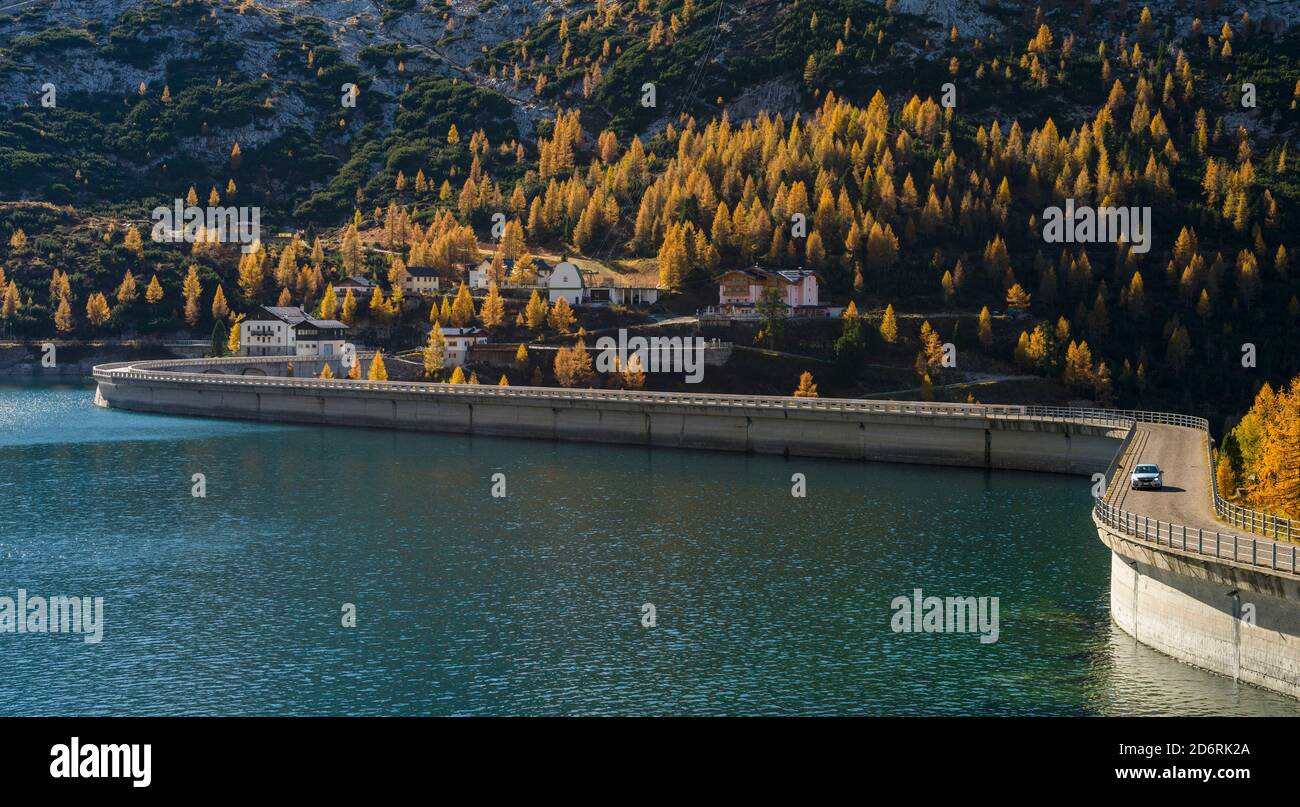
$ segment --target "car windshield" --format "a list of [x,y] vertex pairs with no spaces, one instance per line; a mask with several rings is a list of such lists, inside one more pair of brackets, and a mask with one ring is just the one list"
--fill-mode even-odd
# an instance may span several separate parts
[[1159,471],[1158,467],[1154,465],[1138,465],[1135,470],[1136,473],[1158,473]]

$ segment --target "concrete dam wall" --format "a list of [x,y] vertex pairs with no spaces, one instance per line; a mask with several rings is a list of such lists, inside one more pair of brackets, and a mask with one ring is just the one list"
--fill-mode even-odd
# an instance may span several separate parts
[[285,360],[247,359],[112,364],[96,369],[97,401],[106,406],[149,412],[540,439],[715,450],[1080,474],[1105,470],[1126,432],[1118,423],[1029,416],[1023,407],[721,395],[327,380],[304,377],[319,370],[319,361],[294,360],[295,379],[276,376],[285,371]]
[[[1240,561],[1212,558],[1179,549],[1177,537],[1172,547],[1154,546],[1098,523],[1099,538],[1111,548],[1111,614],[1117,625],[1137,640],[1175,658],[1235,679],[1300,698],[1300,578],[1290,571],[1295,560],[1293,544],[1279,560],[1280,570],[1258,569]],[[1215,549],[1226,555],[1245,556],[1250,539],[1237,536],[1234,544],[1225,537]]]

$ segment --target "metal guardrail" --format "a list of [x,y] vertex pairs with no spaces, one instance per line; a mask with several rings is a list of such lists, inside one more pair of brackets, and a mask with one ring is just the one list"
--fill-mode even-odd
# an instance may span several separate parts
[[1233,526],[1277,540],[1290,542],[1294,538],[1300,538],[1300,521],[1243,507],[1227,501],[1218,496],[1216,490],[1215,503],[1215,511],[1217,517]]
[[[1125,428],[1124,437],[1104,476],[1106,494],[1110,490],[1124,453],[1135,434],[1137,423],[1146,422],[1192,428],[1205,433],[1215,515],[1235,512],[1242,523],[1282,526],[1285,536],[1300,535],[1300,524],[1225,502],[1215,487],[1208,420],[1196,416],[1136,410],[1106,410],[1094,408],[936,403],[853,399],[774,397],[696,393],[668,393],[534,387],[510,387],[393,381],[377,382],[347,379],[308,379],[265,376],[235,376],[193,373],[180,380],[177,373],[162,368],[289,362],[295,357],[274,357],[241,357],[117,363],[94,367],[94,377],[112,382],[118,376],[135,380],[194,383],[222,387],[271,387],[285,389],[353,390],[369,392],[451,396],[459,398],[547,400],[570,403],[574,401],[648,403],[711,407],[743,407],[797,411],[922,415],[969,418],[1018,418]],[[1143,541],[1278,571],[1297,571],[1297,546],[1281,549],[1269,540],[1260,554],[1259,541],[1156,520],[1154,530],[1148,517],[1111,506],[1102,495],[1093,506],[1100,522]]]
[[1286,545],[1253,536],[1228,535],[1161,521],[1113,507],[1105,501],[1099,498],[1093,510],[1100,521],[1110,527],[1147,543],[1275,571],[1297,574],[1297,555],[1300,548],[1295,544]]

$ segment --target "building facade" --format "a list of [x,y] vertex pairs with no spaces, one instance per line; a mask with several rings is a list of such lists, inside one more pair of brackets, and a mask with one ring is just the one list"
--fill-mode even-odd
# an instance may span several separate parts
[[[468,285],[471,290],[485,290],[489,288],[491,283],[491,275],[492,261],[489,257],[467,271],[467,277]],[[547,261],[533,256],[532,261],[536,274],[538,285],[545,285],[553,270],[551,265]],[[505,258],[503,262],[505,280],[497,285],[501,287],[516,285],[507,281],[514,269],[515,259]]]
[[766,289],[775,289],[779,291],[782,300],[792,313],[819,306],[819,276],[811,270],[769,270],[754,266],[749,268],[727,271],[718,277],[719,305],[724,311],[751,308],[757,305]]
[[465,362],[471,346],[486,341],[487,335],[483,329],[471,326],[463,328],[451,327],[443,329],[443,335],[446,343],[445,352],[445,365],[449,367],[456,366],[462,366]]
[[609,286],[592,286],[587,289],[587,302],[594,304],[606,303],[628,307],[653,304],[657,301],[659,290],[655,287]]
[[439,291],[440,283],[440,278],[436,270],[425,268],[408,268],[401,284],[401,288],[405,294],[434,295]]
[[251,313],[240,324],[240,355],[253,356],[337,356],[342,354],[348,326],[336,320],[318,320],[299,307],[262,306]]
[[354,298],[369,300],[372,295],[376,285],[371,281],[365,278],[353,276],[344,279],[334,285],[336,293],[342,298],[349,290],[353,292]]

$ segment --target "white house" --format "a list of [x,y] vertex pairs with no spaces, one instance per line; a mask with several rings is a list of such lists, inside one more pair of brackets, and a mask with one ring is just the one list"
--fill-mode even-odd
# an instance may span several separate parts
[[442,329],[446,344],[445,352],[446,366],[463,366],[470,347],[474,344],[486,341],[487,335],[485,331],[473,326],[463,328],[451,327]]
[[780,291],[782,299],[793,313],[803,309],[819,307],[819,275],[811,270],[769,270],[754,266],[746,269],[732,270],[725,272],[718,277],[719,305],[724,309],[752,308],[758,303],[766,289],[773,288]]
[[546,281],[546,285],[550,303],[554,304],[561,298],[565,298],[569,304],[573,305],[586,302],[588,289],[584,274],[574,263],[563,261],[556,265]]
[[348,326],[336,320],[321,320],[311,317],[300,307],[261,306],[240,323],[240,355],[255,356],[336,356],[341,354],[345,343]]
[[407,269],[401,284],[404,294],[434,295],[439,291],[440,277],[434,269],[416,267]]
[[[492,260],[488,257],[469,270],[467,276],[470,290],[485,290],[490,288]],[[553,271],[549,262],[533,256],[532,263],[536,272],[538,284],[544,285]],[[505,258],[503,262],[505,276],[508,278],[514,267],[515,259]],[[502,287],[510,284],[501,282]]]

